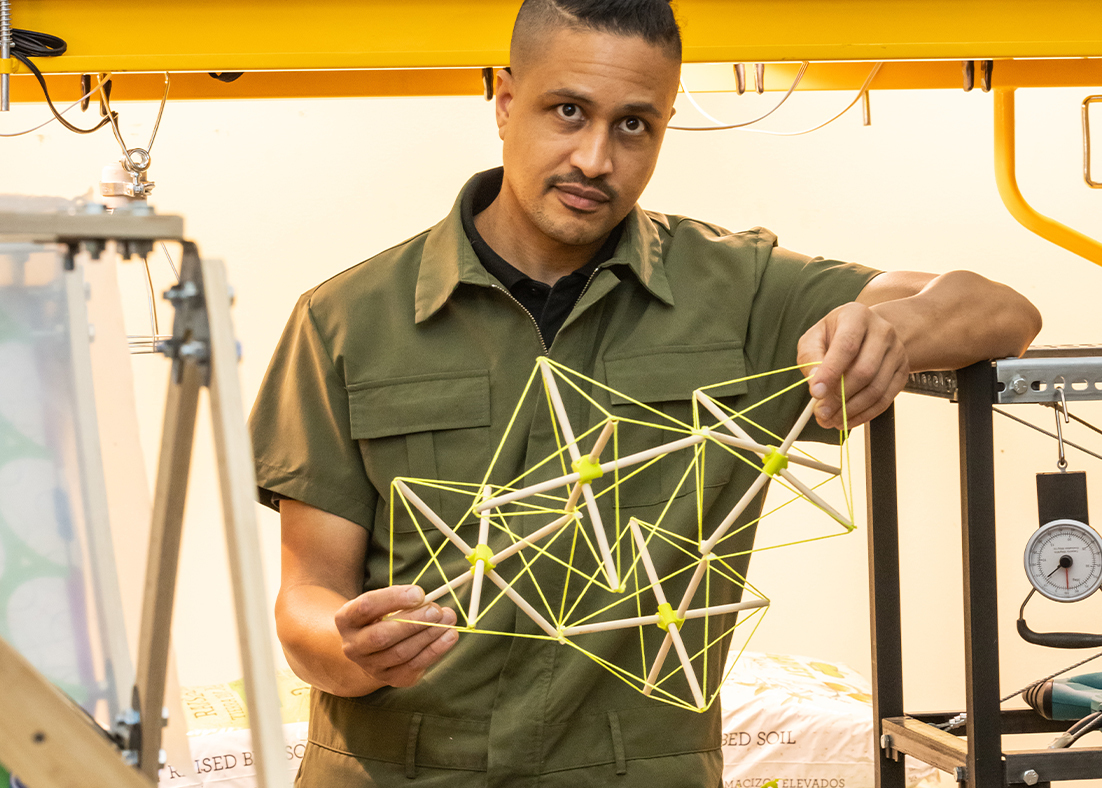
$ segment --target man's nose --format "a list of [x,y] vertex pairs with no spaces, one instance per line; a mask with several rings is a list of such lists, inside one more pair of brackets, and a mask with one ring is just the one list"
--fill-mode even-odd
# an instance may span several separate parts
[[592,128],[579,135],[576,146],[571,157],[571,164],[589,178],[596,178],[610,174],[613,170],[611,154],[611,143],[607,129]]

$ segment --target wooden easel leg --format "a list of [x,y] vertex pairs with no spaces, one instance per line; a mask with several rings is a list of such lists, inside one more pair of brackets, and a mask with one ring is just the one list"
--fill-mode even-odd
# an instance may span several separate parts
[[157,780],[162,719],[172,615],[188,477],[202,372],[194,363],[179,363],[180,379],[170,383],[166,404],[161,450],[158,465],[140,630],[135,702],[141,716],[142,734],[140,761],[142,772],[152,780]]
[[0,639],[0,743],[0,759],[23,783],[33,786],[86,786],[90,788],[154,788],[155,784],[123,761],[116,747],[90,717],[40,674],[4,640]]
[[257,785],[263,788],[286,784],[284,742],[269,624],[272,617],[266,598],[255,509],[255,480],[252,451],[246,427],[237,368],[238,356],[229,313],[229,290],[223,266],[218,261],[202,261],[202,267],[210,334],[211,356],[211,411],[228,548],[228,555],[236,609],[239,644],[243,668],[253,749],[257,756]]

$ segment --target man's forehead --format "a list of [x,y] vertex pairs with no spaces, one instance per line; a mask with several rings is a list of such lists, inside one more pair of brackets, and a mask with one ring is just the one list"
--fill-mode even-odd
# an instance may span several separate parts
[[660,47],[649,43],[640,37],[620,35],[598,31],[562,28],[524,53],[520,70],[513,73],[521,79],[531,76],[536,84],[532,86],[542,94],[582,102],[607,98],[607,89],[617,87],[617,103],[625,104],[627,109],[646,113],[670,101],[677,88],[680,63]]

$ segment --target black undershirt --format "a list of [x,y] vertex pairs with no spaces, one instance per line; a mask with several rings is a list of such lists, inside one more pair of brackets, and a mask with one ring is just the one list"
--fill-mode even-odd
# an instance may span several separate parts
[[502,185],[503,169],[498,168],[480,174],[472,187],[464,195],[461,205],[461,216],[464,230],[478,258],[487,271],[502,283],[509,292],[533,317],[547,347],[551,345],[556,335],[599,265],[611,259],[622,234],[623,222],[616,226],[599,250],[584,266],[558,280],[551,286],[531,278],[506,261],[486,243],[475,227],[474,216],[489,206],[497,196]]

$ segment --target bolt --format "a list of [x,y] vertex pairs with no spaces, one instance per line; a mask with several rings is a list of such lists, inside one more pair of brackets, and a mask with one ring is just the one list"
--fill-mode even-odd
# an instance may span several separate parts
[[1010,386],[1014,393],[1018,395],[1024,395],[1029,389],[1028,381],[1023,376],[1017,375],[1012,381]]
[[880,738],[880,744],[881,748],[887,750],[891,749],[893,745],[893,741],[891,736],[887,734],[883,734]]
[[965,783],[967,779],[967,771],[965,767],[957,766],[954,770],[954,776],[955,780],[959,783]]
[[1029,769],[1022,773],[1021,778],[1024,783],[1031,786],[1038,783],[1040,778],[1038,772],[1033,769]]

